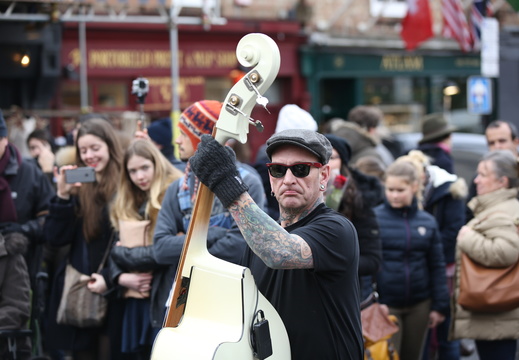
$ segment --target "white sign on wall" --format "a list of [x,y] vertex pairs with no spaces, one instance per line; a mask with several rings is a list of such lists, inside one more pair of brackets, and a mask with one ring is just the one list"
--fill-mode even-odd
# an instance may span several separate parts
[[484,18],[481,27],[481,72],[482,76],[493,77],[499,77],[499,24],[497,18]]

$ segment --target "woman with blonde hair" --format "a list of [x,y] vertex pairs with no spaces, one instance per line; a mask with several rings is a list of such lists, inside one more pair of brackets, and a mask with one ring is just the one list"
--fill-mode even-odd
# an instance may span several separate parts
[[491,359],[514,360],[519,336],[519,307],[508,311],[492,312],[474,312],[467,309],[458,304],[460,280],[459,271],[462,252],[466,254],[469,258],[481,265],[490,268],[502,268],[511,266],[519,260],[519,236],[517,227],[519,223],[519,202],[517,198],[519,181],[517,160],[509,150],[497,150],[486,154],[479,163],[475,180],[477,195],[467,204],[474,214],[474,218],[461,228],[457,236],[455,289],[454,293],[455,305],[451,327],[451,336],[456,339],[465,338],[475,339],[479,359],[484,360]]
[[385,202],[374,209],[380,228],[384,230],[380,232],[382,244],[382,263],[381,270],[377,275],[377,283],[381,303],[387,305],[391,314],[398,318],[399,330],[392,338],[401,360],[413,360],[420,359],[428,327],[433,328],[441,323],[448,312],[449,299],[445,274],[445,263],[443,257],[440,234],[434,217],[425,211],[418,208],[417,197],[422,179],[413,163],[403,160],[397,160],[386,170],[385,187]]
[[[156,216],[161,207],[161,204],[166,188],[175,180],[182,176],[182,172],[174,167],[162,154],[158,148],[150,141],[141,139],[136,139],[129,146],[124,155],[123,163],[125,167],[121,174],[119,182],[118,191],[111,209],[111,220],[114,227],[118,230],[118,219],[131,220],[149,218],[152,230],[156,220]],[[138,164],[141,168],[136,167],[130,168],[127,163],[135,162],[137,165],[137,159],[141,160]],[[139,208],[145,204],[144,215],[139,215]],[[146,170],[150,170],[152,176],[148,177],[145,176]],[[150,232],[150,241],[154,234]],[[143,178],[139,177],[141,171]]]
[[[164,195],[170,183],[181,177],[183,173],[177,169],[165,158],[157,147],[149,140],[137,139],[130,144],[124,155],[124,168],[121,173],[117,194],[110,212],[111,221],[119,236],[117,246],[112,249],[111,277],[113,282],[120,285],[121,289],[120,293],[125,299],[125,309],[122,326],[122,353],[131,353],[132,359],[148,359],[156,332],[152,329],[150,321],[150,293],[152,289],[153,272],[159,268],[152,256],[151,247],[155,225]],[[140,252],[138,256],[134,257],[124,254],[130,249]]]
[[[465,198],[468,192],[465,180],[435,165],[430,165],[430,157],[418,150],[413,150],[406,156],[398,159],[403,160],[408,159],[412,161],[423,180],[420,193],[423,209],[435,217],[441,237],[444,257],[446,265],[447,284],[451,295],[453,290],[453,281],[455,266],[455,256],[456,238],[459,230],[465,223]],[[457,360],[460,356],[460,341],[448,341],[448,336],[450,320],[450,311],[443,322],[430,332],[422,360],[434,358],[434,352],[438,353],[439,358],[446,360]],[[432,332],[436,332],[437,346],[430,340]]]

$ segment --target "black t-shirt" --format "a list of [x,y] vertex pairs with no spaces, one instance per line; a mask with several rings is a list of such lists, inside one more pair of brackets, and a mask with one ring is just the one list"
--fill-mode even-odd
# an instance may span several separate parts
[[359,250],[356,231],[352,224],[344,217],[322,204],[301,221],[286,228],[289,233],[298,235],[306,241],[312,250],[314,262],[314,269],[304,270],[276,270],[268,268],[248,247],[244,265],[250,268],[259,289],[277,310],[283,321],[289,337],[292,355],[292,359],[344,359],[359,360],[363,358],[363,343],[360,316],[358,273]]

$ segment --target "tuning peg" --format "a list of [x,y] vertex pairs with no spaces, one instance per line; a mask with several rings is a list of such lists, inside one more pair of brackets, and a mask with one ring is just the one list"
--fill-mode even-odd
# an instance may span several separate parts
[[233,95],[230,99],[231,101],[225,106],[228,111],[234,115],[238,114],[238,113],[247,118],[250,124],[254,125],[259,132],[263,132],[264,128],[260,120],[256,120],[249,116],[237,107],[234,105],[239,103],[239,101],[238,97],[234,96]]
[[257,87],[253,84],[260,83],[261,78],[260,75],[256,72],[252,72],[249,76],[244,79],[245,80],[244,82],[248,89],[254,91],[257,97],[256,98],[256,103],[262,106],[270,115],[270,111],[267,109],[267,105],[269,101],[266,97],[262,96]]
[[270,115],[270,111],[267,109],[267,105],[268,103],[269,102],[267,98],[262,96],[263,95],[258,95],[256,99],[256,103],[259,105],[263,106],[263,107]]
[[264,126],[262,124],[260,120],[255,120],[251,118],[249,118],[249,122],[256,127],[257,131],[261,133],[264,130]]

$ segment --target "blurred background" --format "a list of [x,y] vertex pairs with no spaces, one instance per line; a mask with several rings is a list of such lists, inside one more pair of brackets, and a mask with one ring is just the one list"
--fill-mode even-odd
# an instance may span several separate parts
[[[251,157],[274,131],[279,110],[284,104],[294,103],[309,111],[320,125],[333,118],[346,118],[349,110],[359,104],[377,105],[384,113],[384,127],[389,135],[399,135],[402,142],[410,141],[403,134],[419,132],[422,115],[442,111],[460,132],[480,134],[487,123],[496,118],[519,123],[519,1],[429,0],[395,0],[106,0],[60,1],[42,0],[37,1],[0,1],[0,107],[8,117],[18,117],[18,121],[35,119],[48,127],[55,138],[64,137],[80,115],[91,112],[106,114],[118,128],[132,128],[140,105],[131,90],[134,78],[143,77],[149,79],[149,89],[143,108],[149,120],[176,115],[188,105],[200,99],[214,99],[223,101],[232,84],[247,71],[238,65],[235,54],[236,46],[241,37],[250,32],[263,32],[275,40],[281,51],[281,67],[277,79],[266,95],[269,100],[269,113],[257,106],[252,117],[262,120],[266,130],[249,138]],[[416,10],[416,6],[427,6],[427,12]]]

